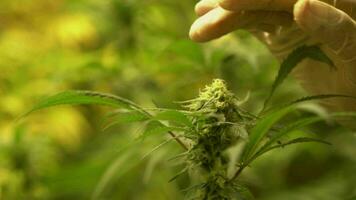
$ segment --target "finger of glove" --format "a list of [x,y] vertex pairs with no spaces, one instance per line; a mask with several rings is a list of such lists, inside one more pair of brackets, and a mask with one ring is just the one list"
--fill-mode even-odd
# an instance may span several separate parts
[[[293,8],[293,5],[298,1],[296,0],[220,0],[219,3],[220,6],[227,10],[235,11],[242,10],[262,10],[260,9],[267,10],[277,10],[281,11],[282,10],[290,12],[292,12]],[[321,0],[324,2],[334,6],[335,7],[342,10],[353,18],[355,19],[356,15],[356,0]]]
[[233,12],[225,10],[219,7],[217,7],[196,20],[191,27],[189,35],[191,39],[197,42],[204,42],[221,37],[222,36],[237,29],[254,29],[257,27],[265,27],[269,25],[283,25],[290,24],[292,20],[291,16],[284,12],[255,11],[237,12]]
[[218,5],[218,0],[202,0],[196,4],[195,9],[195,13],[199,16],[201,16],[205,14],[211,10],[217,7]]
[[297,0],[219,0],[219,5],[223,8],[227,10],[235,11],[248,10],[260,10],[279,11],[287,11],[291,12],[293,7],[293,6]]
[[294,6],[294,16],[295,20],[300,27],[308,34],[323,44],[327,45],[331,50],[335,52],[340,59],[345,62],[356,62],[356,24],[354,20],[344,12],[333,7],[327,4],[320,1],[314,0],[301,0]]
[[323,0],[323,2],[328,3],[330,5],[332,5],[337,8],[345,12],[346,13],[355,20],[356,18],[356,1],[354,0]]

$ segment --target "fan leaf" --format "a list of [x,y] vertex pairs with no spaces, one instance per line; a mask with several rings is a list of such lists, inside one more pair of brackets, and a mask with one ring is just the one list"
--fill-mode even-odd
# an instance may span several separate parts
[[279,148],[283,148],[283,147],[295,144],[305,143],[310,142],[314,142],[329,145],[331,145],[331,143],[325,141],[320,139],[315,138],[301,137],[300,137],[281,144],[275,145],[267,148],[262,151],[257,153],[253,158],[253,160],[262,155],[272,150]]
[[[334,98],[351,98],[356,100],[356,97],[354,96],[339,94],[322,94],[320,95],[306,96],[295,100],[286,104],[280,106],[272,107],[272,108],[265,111],[264,113],[267,113],[273,110],[276,110],[285,107],[301,103],[311,101],[327,99]],[[263,114],[262,112],[261,115]]]
[[65,91],[49,97],[43,100],[37,104],[30,110],[22,116],[25,116],[35,111],[41,110],[47,108],[60,105],[89,105],[89,104],[109,106],[111,107],[131,109],[140,110],[141,112],[145,112],[138,106],[129,100],[114,95],[103,93],[88,91]]
[[127,111],[129,112],[125,112],[115,113],[116,114],[111,117],[108,117],[105,121],[106,124],[103,129],[105,130],[106,129],[116,125],[119,124],[129,123],[142,122],[150,119],[147,115],[140,113],[142,112],[134,111]]
[[155,114],[154,119],[160,120],[164,120],[177,123],[183,125],[190,127],[192,126],[192,124],[188,117],[183,113],[177,110],[165,110],[167,111],[159,112],[156,116]]
[[245,161],[253,154],[263,138],[264,138],[273,125],[284,116],[293,110],[293,107],[289,107],[282,109],[272,113],[270,113],[256,123],[256,124],[251,131],[248,142],[247,143],[244,149],[242,156],[242,160]]
[[[324,118],[319,116],[313,116],[315,117],[310,117],[301,119],[295,122],[288,125],[282,129],[270,138],[269,141],[264,144],[257,152],[253,157],[257,157],[261,155],[275,143],[283,137],[292,131],[306,126],[324,120]],[[333,118],[352,117],[356,117],[356,113],[343,113],[339,112],[341,113],[333,113],[328,116],[328,117]]]
[[278,74],[272,86],[272,88],[269,95],[264,104],[264,108],[266,107],[277,88],[278,88],[290,73],[300,62],[306,58],[308,58],[316,60],[327,64],[333,68],[335,68],[334,64],[330,58],[320,49],[318,45],[315,45],[309,46],[304,45],[296,49],[291,53],[288,56],[282,63],[279,70]]

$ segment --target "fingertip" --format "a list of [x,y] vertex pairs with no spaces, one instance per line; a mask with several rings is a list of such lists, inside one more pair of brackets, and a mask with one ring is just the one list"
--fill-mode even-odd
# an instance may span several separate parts
[[216,30],[213,28],[216,26],[216,22],[219,21],[222,10],[221,8],[215,8],[203,16],[198,18],[192,25],[189,32],[189,36],[193,41],[198,42],[205,42],[211,40],[210,37],[215,34]]
[[200,42],[200,38],[199,34],[200,35],[197,29],[196,30],[196,26],[194,22],[189,31],[189,37],[192,41],[196,42]]
[[309,6],[309,1],[307,0],[299,0],[294,6],[293,12],[294,18],[297,22],[301,20],[302,19],[307,7]]
[[309,16],[311,15],[310,10],[310,1],[308,0],[298,0],[296,4],[294,5],[293,12],[294,20],[299,27],[303,30],[309,32],[314,28],[315,28],[315,24],[311,21],[310,20],[311,17]]
[[235,2],[232,0],[219,0],[218,3],[218,5],[224,9],[233,11],[238,10],[238,8],[236,2]]
[[202,19],[199,19],[195,21],[192,25],[189,31],[189,37],[192,41],[201,43],[204,42],[208,41],[204,36],[202,29],[203,28],[200,21]]
[[197,16],[198,15],[199,17],[200,9],[200,4],[199,6],[200,2],[196,3],[198,4],[195,4],[194,10]]
[[324,26],[330,28],[334,26],[339,25],[341,21],[344,16],[344,14],[337,9],[323,2],[316,0],[299,0],[295,5],[293,10],[294,18],[297,24],[303,29],[307,31],[315,31],[319,28]]
[[220,37],[236,29],[241,23],[238,22],[240,13],[233,12],[227,11],[219,7],[217,7],[195,21],[191,27],[189,32],[189,36],[193,41],[200,42],[206,42]]
[[201,16],[207,11],[205,11],[206,9],[204,5],[203,5],[201,1],[199,2],[195,5],[194,10],[197,16]]
[[203,0],[199,2],[195,5],[195,12],[198,16],[202,16],[211,10],[217,7],[218,5],[217,0]]

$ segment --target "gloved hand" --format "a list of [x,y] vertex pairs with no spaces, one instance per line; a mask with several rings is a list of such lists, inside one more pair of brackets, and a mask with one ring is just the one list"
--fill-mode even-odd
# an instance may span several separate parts
[[[321,44],[322,49],[335,63],[337,70],[332,70],[325,64],[320,62],[307,59],[300,63],[293,73],[300,81],[303,87],[313,95],[320,94],[344,94],[356,96],[356,0],[324,0],[324,2],[315,0],[275,0],[202,0],[196,6],[195,11],[199,17],[192,26],[190,32],[191,39],[198,42],[205,42],[219,37],[237,29],[245,29],[249,31],[265,43],[274,55],[280,60],[284,59],[292,50],[301,45],[306,44]],[[348,99],[334,98],[323,102],[328,108],[334,111],[356,111],[356,101],[352,99]]]

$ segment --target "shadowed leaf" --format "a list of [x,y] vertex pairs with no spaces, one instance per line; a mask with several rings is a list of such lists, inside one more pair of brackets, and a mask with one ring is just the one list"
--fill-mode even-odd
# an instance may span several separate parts
[[296,144],[311,142],[315,142],[324,144],[328,145],[332,145],[331,144],[323,140],[315,138],[301,137],[302,138],[297,138],[287,142],[280,144],[269,147],[258,153],[254,159],[274,149],[281,148],[282,148],[289,145]]
[[[323,121],[324,119],[325,118],[318,116],[314,116],[316,117],[310,117],[301,119],[288,125],[282,129],[270,138],[268,142],[261,147],[254,156],[256,158],[268,149],[275,143],[284,136],[291,132],[292,131],[306,126],[315,123],[319,121]],[[333,113],[328,116],[328,117],[333,118],[352,117],[356,117],[356,113]]]
[[271,111],[283,108],[284,107],[290,106],[292,105],[301,103],[311,101],[327,99],[334,98],[350,98],[355,99],[356,102],[356,97],[354,96],[339,94],[322,94],[320,95],[308,96],[300,98],[286,104],[278,106],[273,107],[267,110],[260,114],[261,115],[263,115],[265,113],[271,112]]
[[327,64],[333,68],[335,68],[334,64],[322,50],[317,45],[309,46],[305,46],[305,45],[296,49],[291,53],[288,56],[282,63],[279,70],[278,74],[272,86],[271,92],[270,93],[264,104],[264,108],[266,107],[278,86],[280,86],[285,79],[290,73],[300,62],[306,58],[308,58],[316,60]]
[[264,118],[257,122],[257,124],[253,128],[249,137],[249,139],[243,151],[242,158],[243,161],[247,160],[253,153],[256,149],[260,143],[262,139],[263,139],[274,124],[284,116],[293,110],[293,107],[288,107],[275,112],[271,113],[265,116]]

